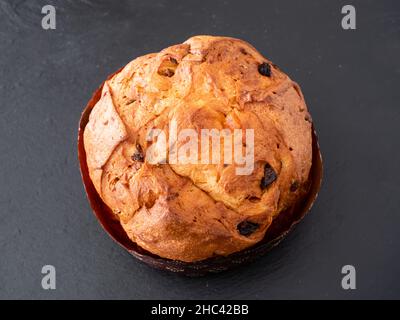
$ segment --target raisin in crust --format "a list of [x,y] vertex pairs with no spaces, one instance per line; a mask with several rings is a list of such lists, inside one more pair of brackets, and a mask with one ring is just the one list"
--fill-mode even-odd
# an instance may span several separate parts
[[[307,192],[312,153],[311,119],[299,86],[246,42],[231,37],[195,36],[182,43],[133,60],[103,85],[102,96],[93,109],[84,132],[84,144],[90,177],[101,198],[112,210],[130,239],[146,250],[161,257],[189,262],[198,261],[218,255],[228,255],[253,245],[262,240],[272,222],[279,214],[299,201]],[[143,157],[150,145],[146,140],[147,129],[158,128],[167,133],[171,120],[175,120],[179,129],[254,129],[254,172],[250,175],[236,175],[235,165],[173,164],[152,165]]]

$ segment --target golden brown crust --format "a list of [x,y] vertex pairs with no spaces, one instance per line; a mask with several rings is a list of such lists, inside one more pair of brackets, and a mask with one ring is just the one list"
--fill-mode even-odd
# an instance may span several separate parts
[[[156,54],[151,54],[135,59],[104,85],[102,97],[94,107],[84,134],[84,142],[90,176],[96,189],[104,201],[114,212],[130,239],[145,249],[162,257],[190,262],[205,259],[215,255],[227,255],[241,250],[262,240],[273,219],[284,209],[291,206],[303,196],[306,191],[311,163],[311,119],[298,85],[244,41],[232,38],[205,36],[196,36],[181,44],[167,48]],[[145,137],[149,128],[159,128],[168,133],[170,120],[176,120],[179,129],[193,128],[197,131],[204,128],[227,129],[254,129],[254,172],[250,175],[236,175],[234,165],[206,164],[169,164],[153,165],[139,158],[132,157],[140,148],[143,153],[150,147]],[[266,190],[260,187],[266,163],[272,167],[278,177]],[[243,220],[259,225],[251,234],[244,235],[239,232],[238,226]],[[271,66],[271,76],[262,76],[258,70],[259,65],[267,61]]]

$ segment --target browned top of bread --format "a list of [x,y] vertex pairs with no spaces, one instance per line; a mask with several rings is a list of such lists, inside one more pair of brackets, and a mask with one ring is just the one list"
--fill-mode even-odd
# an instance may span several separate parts
[[[306,192],[311,164],[311,120],[299,86],[246,42],[231,37],[195,36],[180,44],[169,47],[157,53],[139,57],[131,62],[104,84],[101,98],[94,107],[84,133],[84,143],[90,176],[97,191],[103,200],[112,210],[131,240],[143,248],[161,257],[191,262],[219,255],[229,255],[261,241],[274,218],[287,208],[293,206]],[[167,133],[171,120],[175,120],[179,128],[208,129],[254,129],[254,171],[249,175],[236,175],[235,164],[151,164],[143,157],[151,142],[145,140],[148,129],[159,128]],[[272,173],[276,180],[262,187],[263,176]],[[267,70],[259,70],[262,63]]]

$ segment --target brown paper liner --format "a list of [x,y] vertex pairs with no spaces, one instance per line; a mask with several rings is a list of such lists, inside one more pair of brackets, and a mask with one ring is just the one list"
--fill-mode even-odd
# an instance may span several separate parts
[[[312,131],[312,150],[313,154],[310,175],[310,190],[303,200],[284,212],[280,213],[270,226],[263,240],[251,247],[224,257],[225,256],[214,257],[204,260],[190,263],[163,258],[153,254],[143,249],[129,239],[119,222],[113,218],[114,215],[98,194],[89,176],[83,140],[83,135],[84,129],[88,122],[90,113],[93,108],[101,96],[101,92],[104,82],[94,93],[83,112],[80,121],[78,136],[78,155],[81,173],[88,199],[95,215],[104,229],[111,237],[115,241],[136,258],[155,268],[184,274],[190,276],[200,276],[209,273],[218,272],[232,268],[251,261],[260,256],[266,253],[279,243],[289,232],[305,215],[309,211],[318,195],[322,180],[323,167],[321,155],[316,133],[313,126]],[[115,73],[107,78],[110,79]]]

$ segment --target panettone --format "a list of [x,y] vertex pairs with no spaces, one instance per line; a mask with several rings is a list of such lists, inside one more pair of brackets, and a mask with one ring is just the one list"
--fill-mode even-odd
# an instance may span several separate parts
[[[160,257],[187,262],[193,262],[217,256],[226,256],[257,244],[267,235],[273,220],[304,199],[310,185],[310,170],[312,163],[312,122],[299,86],[277,67],[246,42],[228,37],[195,36],[180,44],[169,47],[157,53],[145,55],[134,60],[104,83],[101,96],[91,112],[83,137],[87,166],[91,181],[102,200],[109,208],[131,241],[151,253]],[[192,129],[199,133],[203,128],[229,131],[253,129],[253,161],[251,174],[237,174],[240,164],[221,161],[217,163],[179,163],[170,161],[170,148],[166,157],[159,162],[149,161],[148,150],[157,148],[158,140],[149,136],[149,130],[155,128],[171,136],[171,123],[176,124],[176,130]],[[188,141],[176,141],[173,147],[178,148]],[[210,149],[209,157],[222,150]],[[242,147],[249,147],[243,135]]]

